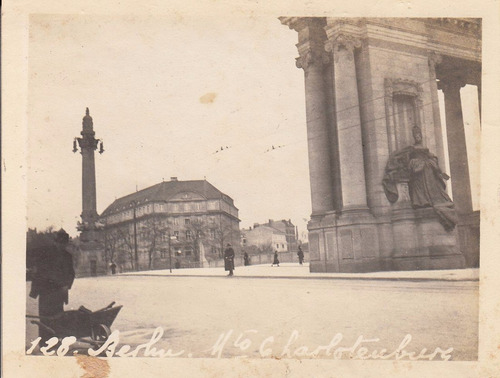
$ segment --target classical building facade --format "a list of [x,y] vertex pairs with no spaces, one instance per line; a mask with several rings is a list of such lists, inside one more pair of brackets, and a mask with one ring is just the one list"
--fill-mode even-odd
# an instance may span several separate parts
[[[304,72],[312,211],[309,229],[310,271],[356,271],[457,268],[479,265],[479,212],[473,212],[460,90],[466,84],[477,86],[481,102],[481,22],[477,19],[398,19],[303,17],[281,17],[280,21],[298,33],[298,57],[296,63]],[[446,125],[454,207],[446,204],[453,213],[445,226],[441,204],[448,202],[444,193],[438,201],[439,188],[448,176],[438,168],[443,169],[445,152],[438,100],[438,88],[444,92]],[[438,194],[423,193],[428,203],[416,200],[415,193],[426,188]],[[421,172],[434,172],[430,176],[420,177]]]
[[146,269],[158,269],[171,267],[203,267],[207,260],[220,258],[227,243],[231,243],[237,251],[239,243],[239,227],[238,210],[234,205],[233,199],[216,188],[206,180],[179,181],[174,177],[168,180],[115,200],[100,216],[100,221],[104,228],[107,259],[118,265],[121,270]]

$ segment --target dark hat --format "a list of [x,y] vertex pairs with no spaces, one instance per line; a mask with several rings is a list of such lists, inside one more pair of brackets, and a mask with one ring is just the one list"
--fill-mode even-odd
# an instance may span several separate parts
[[227,243],[228,248],[230,246],[232,245],[229,243]]

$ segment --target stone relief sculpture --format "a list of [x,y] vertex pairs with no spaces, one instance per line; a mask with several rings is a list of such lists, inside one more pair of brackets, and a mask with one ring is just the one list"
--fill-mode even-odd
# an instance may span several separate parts
[[386,196],[391,203],[395,203],[399,197],[397,184],[407,182],[411,204],[414,209],[423,208],[433,208],[445,230],[449,231],[453,230],[458,221],[457,215],[452,201],[446,192],[446,181],[450,178],[439,167],[437,157],[422,145],[422,134],[419,126],[414,126],[412,130],[414,141],[414,145],[406,147],[391,154],[385,169],[384,177],[382,182]]

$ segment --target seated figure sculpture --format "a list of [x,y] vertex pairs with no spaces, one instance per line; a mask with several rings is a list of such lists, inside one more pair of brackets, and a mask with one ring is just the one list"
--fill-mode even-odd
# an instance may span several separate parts
[[454,205],[452,201],[446,192],[446,181],[450,178],[439,167],[437,157],[422,145],[422,134],[419,126],[414,126],[412,130],[415,144],[392,153],[386,166],[384,177],[382,181],[385,193],[389,201],[393,203],[397,201],[399,196],[397,188],[397,182],[407,182],[411,204],[414,209],[423,208],[433,208],[445,230],[449,231],[453,230],[458,221]]

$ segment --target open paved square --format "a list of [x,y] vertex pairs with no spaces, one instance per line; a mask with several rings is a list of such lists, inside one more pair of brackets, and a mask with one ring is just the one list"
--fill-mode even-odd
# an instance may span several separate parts
[[[307,267],[290,264],[279,268],[257,267],[237,267],[235,277],[226,277],[223,269],[197,269],[195,277],[187,270],[177,270],[171,277],[167,271],[77,279],[70,293],[70,302],[66,309],[76,309],[81,305],[93,310],[99,309],[114,301],[123,307],[111,329],[119,331],[119,343],[134,346],[149,342],[155,329],[160,326],[164,332],[154,346],[177,353],[183,357],[228,357],[247,356],[253,358],[312,358],[311,352],[317,351],[317,358],[349,358],[349,353],[327,354],[340,348],[366,347],[369,353],[386,349],[387,356],[403,343],[405,351],[419,354],[425,347],[427,356],[438,348],[444,351],[453,348],[449,353],[451,360],[477,360],[478,330],[478,282],[474,280],[430,280],[424,281],[372,279],[368,276],[346,279],[307,274]],[[27,322],[27,344],[37,336],[37,327]],[[36,300],[27,299],[27,314],[36,314]],[[433,360],[442,360],[438,353]]]

